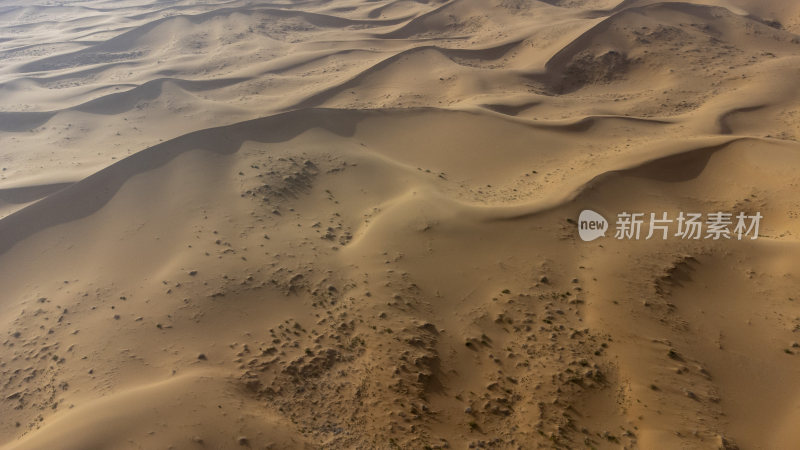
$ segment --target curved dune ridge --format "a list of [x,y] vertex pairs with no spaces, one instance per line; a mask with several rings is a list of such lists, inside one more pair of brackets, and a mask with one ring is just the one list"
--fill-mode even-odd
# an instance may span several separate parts
[[[0,1],[0,430],[1,448],[720,448],[794,448],[800,445],[800,300],[797,296],[800,134],[800,11],[792,1],[504,0],[312,0],[292,2],[86,1],[58,4]],[[667,213],[761,213],[758,239],[649,239],[615,240],[614,220],[620,212]],[[576,219],[584,208],[598,212],[611,221],[606,237],[588,243],[579,240]]]

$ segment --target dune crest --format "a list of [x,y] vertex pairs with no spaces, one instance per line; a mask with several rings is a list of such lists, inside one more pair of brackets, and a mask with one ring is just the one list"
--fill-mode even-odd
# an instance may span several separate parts
[[[94,1],[41,5],[9,0],[0,10],[0,446],[15,448],[794,448],[800,441],[795,425],[800,413],[800,299],[796,294],[800,205],[797,201],[800,119],[798,8],[790,1],[511,0],[198,2]],[[762,216],[755,238],[687,239],[675,230],[682,213]],[[606,236],[584,243],[576,220],[585,209],[609,221]],[[640,239],[614,237],[622,213],[644,214]],[[647,238],[652,213],[672,219],[667,239]]]

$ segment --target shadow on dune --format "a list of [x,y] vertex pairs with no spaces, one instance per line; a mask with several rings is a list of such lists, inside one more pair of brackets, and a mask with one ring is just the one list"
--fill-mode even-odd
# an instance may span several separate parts
[[184,152],[196,150],[201,150],[222,154],[234,154],[246,140],[267,143],[282,142],[293,138],[309,129],[320,128],[344,137],[352,136],[359,121],[364,116],[354,111],[315,109],[313,110],[296,111],[239,123],[233,125],[196,131],[146,149],[120,161],[90,176],[0,220],[0,253],[5,252],[21,240],[41,230],[88,216],[102,208],[116,193],[125,182],[133,176],[162,166]]
[[330,15],[293,10],[258,7],[240,7],[220,9],[195,15],[184,15],[172,16],[158,19],[128,31],[108,40],[75,52],[48,57],[27,63],[18,68],[19,73],[26,73],[56,70],[87,65],[135,60],[144,56],[147,52],[138,43],[160,25],[177,20],[186,20],[195,25],[202,24],[218,17],[236,14],[252,15],[259,14],[276,18],[300,18],[313,26],[324,28],[339,28],[351,26],[388,26],[404,22],[409,18],[382,20],[360,20],[343,18]]
[[61,190],[69,186],[74,183],[56,183],[52,184],[29,186],[13,188],[0,189],[0,201],[13,204],[22,204],[31,202],[45,197]]
[[161,94],[165,83],[172,83],[184,90],[190,92],[198,92],[228,87],[248,80],[251,78],[236,78],[194,81],[171,78],[162,78],[153,80],[123,92],[108,94],[78,105],[61,110],[40,112],[17,111],[13,112],[0,112],[0,131],[15,132],[27,131],[43,125],[58,113],[65,111],[75,111],[93,114],[106,115],[113,115],[132,110],[142,101],[153,100],[157,99]]

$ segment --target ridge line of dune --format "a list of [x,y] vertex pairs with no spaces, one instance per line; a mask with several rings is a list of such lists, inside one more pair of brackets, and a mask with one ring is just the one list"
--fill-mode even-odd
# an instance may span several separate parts
[[[155,393],[165,394],[175,392],[179,386],[184,386],[194,382],[212,382],[216,381],[225,383],[235,379],[229,372],[221,369],[196,369],[164,379],[160,379],[147,383],[142,383],[92,400],[73,409],[62,411],[50,420],[42,427],[31,432],[18,439],[14,439],[1,445],[4,449],[27,448],[31,441],[35,444],[43,439],[47,441],[50,434],[65,436],[74,435],[75,426],[81,427],[82,422],[74,423],[75,419],[89,414],[89,418],[84,418],[86,427],[91,427],[93,423],[102,423],[130,415],[135,416],[145,414],[149,408],[136,407],[136,400],[147,398]],[[128,408],[111,407],[110,411],[106,409],[123,400]]]
[[[706,13],[711,10],[725,10],[732,14],[736,14],[725,6],[700,4],[684,2],[658,2],[648,4],[625,7],[618,10],[614,8],[601,20],[576,37],[552,55],[545,64],[545,73],[540,75],[552,76],[554,70],[560,69],[567,62],[581,49],[585,47],[584,43],[591,40],[597,35],[605,32],[612,22],[625,14],[649,10],[647,9],[664,8],[674,10],[695,16],[702,16],[697,12]],[[764,23],[747,16],[742,17],[762,24]]]
[[[0,254],[4,253],[19,241],[41,230],[85,217],[102,208],[125,182],[136,174],[160,167],[186,151],[203,150],[226,154],[235,153],[244,140],[255,140],[261,142],[278,142],[286,140],[312,128],[319,127],[343,136],[352,135],[354,128],[367,114],[406,113],[427,110],[451,112],[456,113],[460,111],[433,108],[360,110],[356,109],[310,108],[290,111],[224,126],[209,128],[192,132],[150,147],[125,158],[26,207],[0,219]],[[710,148],[706,146],[691,149],[668,156],[642,161],[636,164],[600,174],[559,198],[553,199],[540,199],[530,204],[510,206],[471,206],[477,211],[493,211],[485,220],[510,220],[534,215],[556,207],[570,201],[602,179],[616,173],[629,172],[653,162],[683,154],[688,154]],[[735,141],[761,138],[741,137],[711,137],[706,140],[723,139],[724,143],[715,145],[721,148]],[[343,117],[349,112],[364,115],[353,120]],[[495,217],[498,210],[510,211],[503,217]],[[63,202],[67,198],[76,199],[75,195],[85,201]],[[479,111],[461,111],[471,114],[480,115]],[[64,203],[72,203],[72,208],[63,208]],[[31,227],[31,222],[38,226]]]
[[[291,138],[311,128],[320,127],[341,135],[351,135],[356,125],[368,115],[397,113],[408,114],[424,111],[436,111],[490,116],[527,126],[572,132],[598,119],[643,120],[638,118],[590,116],[568,124],[542,124],[481,109],[453,109],[429,107],[396,109],[392,108],[348,109],[310,107],[281,112],[271,115],[222,126],[197,130],[149,147],[120,160],[26,207],[0,219],[0,255],[8,250],[13,244],[36,231],[84,217],[101,208],[129,178],[139,173],[159,167],[185,151],[202,150],[228,154],[237,152],[238,148],[230,149],[231,142],[242,142],[249,139],[264,142],[277,142]],[[577,189],[556,200],[540,199],[532,205],[500,206],[513,210],[522,209],[521,215],[526,216],[554,208],[574,198],[595,181],[609,174],[633,170],[654,160],[648,159],[636,164],[597,175]],[[67,209],[55,208],[67,212],[67,217],[58,218],[49,214],[49,207],[59,205],[61,196],[71,196],[76,191],[83,191],[87,198],[94,197],[96,204]],[[713,136],[702,139],[724,139],[722,146],[741,140],[761,140],[765,138],[746,136]],[[24,216],[37,213],[45,215],[35,222],[39,227],[35,229],[27,226],[20,226],[25,220]],[[705,148],[701,147],[654,159],[656,160],[689,153]],[[246,128],[262,125],[260,131],[244,134]],[[271,133],[265,133],[263,127],[278,124],[285,125],[273,128]],[[361,114],[356,120],[342,118],[349,113]],[[107,183],[101,193],[94,186],[103,182]]]
[[[21,73],[30,73],[53,69],[52,65],[58,65],[59,61],[66,59],[71,60],[82,54],[90,54],[94,52],[105,52],[114,53],[118,47],[141,36],[167,21],[178,19],[186,19],[193,23],[200,23],[218,16],[223,16],[237,13],[244,14],[257,12],[269,14],[279,17],[293,16],[301,16],[315,26],[325,21],[331,22],[338,27],[358,25],[366,25],[387,26],[410,20],[410,16],[394,19],[349,19],[331,15],[302,11],[271,8],[261,8],[253,5],[249,7],[223,8],[196,14],[182,14],[160,18],[138,26],[100,43],[80,50],[53,55],[31,61],[16,68]],[[72,67],[69,62],[59,64],[64,68]]]
[[[720,143],[691,148],[677,153],[646,159],[617,169],[607,170],[594,176],[586,182],[581,183],[579,187],[568,192],[557,198],[543,199],[524,205],[517,205],[504,208],[508,214],[487,216],[486,221],[509,221],[525,219],[554,210],[577,199],[585,192],[596,188],[611,177],[619,175],[635,175],[637,171],[645,169],[652,165],[657,165],[671,160],[671,159],[698,155],[708,157],[734,143],[749,140],[760,140],[760,138],[750,137],[735,137],[727,139]],[[718,140],[720,137],[714,137],[707,140]]]
[[390,65],[405,56],[420,52],[431,50],[441,54],[452,61],[453,55],[464,57],[469,54],[477,57],[499,51],[500,55],[494,55],[491,59],[498,59],[523,40],[512,40],[514,41],[481,49],[449,49],[440,47],[436,45],[424,45],[412,47],[395,53],[364,69],[346,80],[330,86],[308,96],[291,106],[284,108],[283,111],[293,110],[318,106],[343,91],[353,87],[365,78]]

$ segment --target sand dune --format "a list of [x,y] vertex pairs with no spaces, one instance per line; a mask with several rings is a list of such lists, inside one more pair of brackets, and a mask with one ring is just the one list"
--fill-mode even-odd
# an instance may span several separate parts
[[[300,448],[308,446],[302,438],[286,431],[288,426],[280,419],[267,417],[259,404],[255,401],[243,402],[234,384],[225,385],[217,376],[181,375],[169,380],[135,388],[106,397],[69,412],[45,427],[42,432],[33,434],[8,448],[60,448],[69,449],[106,448],[118,445],[122,439],[135,439],[141,435],[150,436],[140,443],[145,446],[156,446],[163,438],[162,434],[172,435],[167,439],[183,441],[186,435],[194,433],[190,442],[197,446],[228,447],[233,446],[225,432],[210,432],[205,424],[215,423],[218,431],[236,427],[243,433],[236,437],[236,442],[246,446],[255,437],[267,440],[269,444],[283,447]],[[213,393],[213,397],[206,395],[198,395],[199,392]]]
[[[0,440],[4,448],[636,448],[797,448],[800,411],[800,305],[797,290],[800,146],[800,45],[798,8],[790,1],[529,0],[192,2],[98,1],[36,4],[8,0],[0,2]],[[581,242],[575,220],[584,208],[613,219],[619,212],[759,212],[764,218],[756,240],[614,239]]]

